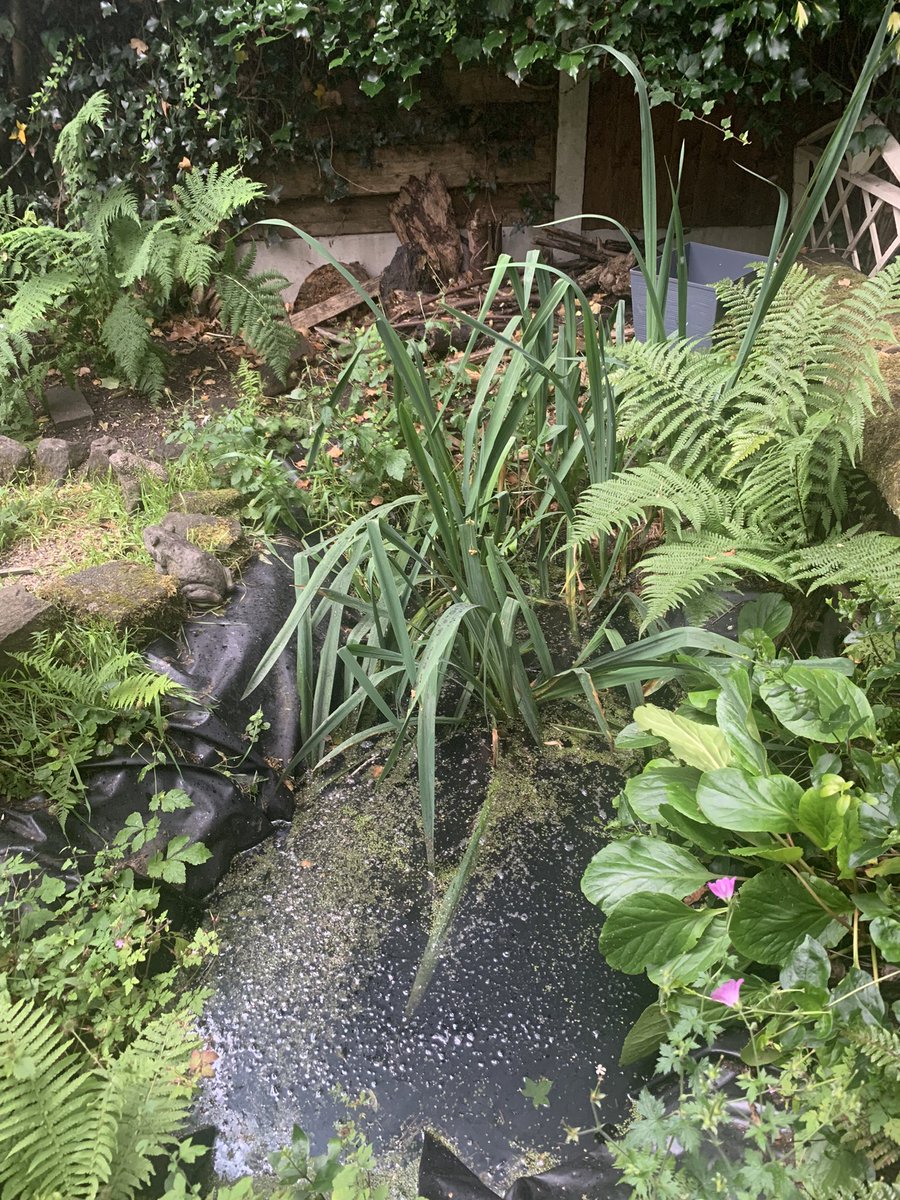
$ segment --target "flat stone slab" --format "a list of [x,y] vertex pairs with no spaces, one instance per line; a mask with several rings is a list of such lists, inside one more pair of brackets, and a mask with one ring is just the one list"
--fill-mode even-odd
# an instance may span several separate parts
[[43,589],[42,596],[81,621],[103,621],[111,624],[117,629],[132,629],[165,624],[165,615],[178,611],[177,589],[174,580],[166,576],[157,575],[153,567],[138,563],[112,561],[83,570],[53,581]]
[[55,611],[52,605],[36,596],[21,585],[8,585],[0,589],[0,674],[6,673],[17,664],[11,655],[28,649],[35,633],[50,628],[55,622]]
[[45,404],[49,415],[57,431],[61,432],[93,420],[95,414],[80,390],[66,386],[57,386],[45,390]]

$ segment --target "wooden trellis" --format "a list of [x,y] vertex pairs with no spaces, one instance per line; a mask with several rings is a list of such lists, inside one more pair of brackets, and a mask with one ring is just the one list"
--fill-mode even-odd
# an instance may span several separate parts
[[[859,270],[870,275],[881,269],[900,252],[900,144],[888,133],[883,145],[845,159],[814,223],[808,242],[810,250],[829,249],[846,258]],[[815,132],[797,146],[794,155],[794,204],[799,203],[813,170],[836,123],[832,123]],[[860,128],[873,124],[875,118],[869,118]]]

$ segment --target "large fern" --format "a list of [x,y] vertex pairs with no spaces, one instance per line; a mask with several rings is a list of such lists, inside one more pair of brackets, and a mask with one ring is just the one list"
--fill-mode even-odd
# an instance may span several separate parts
[[728,283],[719,288],[726,316],[712,349],[704,353],[685,340],[650,346],[635,342],[619,351],[614,383],[620,398],[620,428],[637,456],[650,460],[586,491],[578,506],[572,539],[581,542],[642,521],[655,511],[665,514],[668,537],[642,560],[649,621],[731,583],[748,572],[809,589],[835,583],[862,584],[873,591],[895,594],[900,577],[900,539],[851,530],[864,423],[875,397],[886,395],[873,342],[893,338],[886,316],[900,310],[900,263],[835,300],[829,280],[815,278],[795,267],[768,313],[745,370],[733,386],[730,367],[748,321],[755,290]]
[[188,1059],[197,1042],[186,1017],[170,1014],[150,1022],[140,1036],[118,1058],[107,1064],[93,1060],[62,1031],[53,1015],[26,999],[13,1003],[5,989],[0,989],[0,1197],[4,1200],[59,1194],[69,1200],[127,1200],[150,1178],[153,1158],[172,1150],[188,1114],[192,1088],[185,1077]]
[[287,281],[274,273],[253,274],[253,248],[239,261],[232,241],[222,237],[223,226],[263,192],[261,185],[242,176],[237,167],[188,174],[174,192],[169,212],[151,223],[142,219],[138,199],[127,185],[118,184],[102,193],[92,186],[89,131],[102,128],[109,108],[106,96],[97,92],[60,133],[56,156],[67,192],[68,224],[58,227],[38,223],[30,212],[20,217],[12,200],[0,194],[0,418],[14,425],[13,414],[28,415],[27,389],[38,381],[38,374],[29,374],[35,334],[40,334],[43,360],[65,370],[98,351],[127,384],[155,399],[164,387],[164,361],[151,340],[149,329],[175,302],[188,303],[193,292],[205,295],[211,285],[218,291],[221,321],[232,332],[243,337],[284,378],[297,337],[287,320],[280,293]]

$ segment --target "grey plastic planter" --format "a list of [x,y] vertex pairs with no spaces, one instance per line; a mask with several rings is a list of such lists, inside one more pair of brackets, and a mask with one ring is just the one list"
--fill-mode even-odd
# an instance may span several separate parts
[[[686,242],[685,247],[687,263],[687,309],[686,332],[688,337],[702,339],[700,345],[709,345],[711,332],[721,311],[713,285],[724,279],[738,280],[752,275],[749,265],[761,259],[760,254],[745,253],[699,243]],[[645,341],[647,326],[647,291],[643,273],[633,269],[630,273],[635,336],[638,340]],[[675,333],[678,325],[678,296],[676,258],[673,252],[670,262],[670,281],[666,297],[665,330],[667,334]]]

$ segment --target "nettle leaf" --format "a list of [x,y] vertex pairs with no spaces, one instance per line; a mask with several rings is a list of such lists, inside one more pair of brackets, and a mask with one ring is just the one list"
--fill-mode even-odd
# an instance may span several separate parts
[[658,838],[638,836],[610,843],[595,855],[582,876],[581,888],[588,900],[609,912],[633,893],[648,891],[678,898],[691,894],[710,879],[710,871],[691,854]]
[[619,1065],[624,1066],[629,1065],[657,1051],[662,1042],[666,1040],[669,1034],[669,1022],[658,1004],[654,1003],[645,1008],[629,1031],[624,1039],[619,1059]]
[[684,953],[696,945],[707,926],[716,917],[716,910],[708,908],[694,910],[670,895],[642,892],[629,897],[616,906],[606,919],[600,935],[600,948],[612,968],[634,975],[652,964],[664,963]]
[[900,962],[900,921],[893,918],[879,916],[870,922],[869,933],[872,941],[887,961],[892,963]]
[[797,946],[808,936],[827,946],[836,945],[847,934],[847,928],[835,918],[853,912],[852,902],[838,889],[811,875],[806,881],[814,896],[793,874],[778,868],[769,868],[744,883],[740,890],[731,915],[730,932],[733,943],[738,952],[757,962],[781,966],[786,963]]
[[874,738],[876,732],[872,710],[862,690],[846,677],[828,669],[796,665],[788,668],[771,671],[759,686],[760,696],[780,722],[793,733],[819,742],[834,743],[861,737]]
[[702,773],[694,767],[678,766],[661,759],[654,759],[649,762],[640,774],[629,779],[625,786],[625,793],[632,810],[643,821],[654,822],[660,819],[660,805],[667,804],[690,818],[702,822],[704,818],[698,807],[695,792]]
[[523,1086],[520,1090],[520,1094],[531,1101],[534,1108],[549,1107],[550,1103],[549,1094],[553,1086],[553,1082],[544,1076],[535,1081],[525,1076]]
[[706,772],[701,778],[697,790],[697,802],[704,816],[712,823],[724,828],[739,832],[763,832],[778,833],[795,832],[798,827],[798,807],[802,793],[801,786],[787,775],[755,776],[744,770],[734,767]]
[[827,990],[831,967],[827,953],[820,943],[807,935],[794,950],[781,971],[779,978],[780,986],[787,991],[800,984],[806,984],[818,989]]
[[732,751],[737,766],[759,774],[765,774],[768,770],[766,753],[762,745],[752,708],[752,693],[749,675],[745,667],[733,667],[729,672],[723,674],[720,691],[716,701],[716,720]]
[[728,766],[735,760],[722,731],[713,725],[702,725],[654,705],[643,705],[634,710],[634,718],[640,728],[666,739],[674,756],[687,765],[705,771]]

